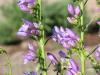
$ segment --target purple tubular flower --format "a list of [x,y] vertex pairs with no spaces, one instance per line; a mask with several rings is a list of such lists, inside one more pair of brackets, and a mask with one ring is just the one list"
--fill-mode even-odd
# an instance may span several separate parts
[[68,5],[67,9],[69,14],[73,16],[75,16],[76,14],[76,16],[80,15],[80,7],[78,6],[74,7],[72,4],[68,4]]
[[68,4],[67,9],[69,14],[74,15],[75,14],[74,7],[72,4]]
[[65,52],[61,51],[59,51],[59,53],[60,57],[65,58],[66,58],[66,56]]
[[32,44],[32,43],[31,41],[28,45],[29,47],[29,51],[28,52],[24,57],[24,64],[26,64],[30,61],[34,61],[36,58],[36,52]]
[[66,75],[75,75],[69,70],[67,70]]
[[32,9],[31,9],[35,2],[35,0],[19,0],[18,3],[18,5],[22,11],[29,12],[31,13],[32,11]]
[[65,48],[69,49],[76,46],[76,42],[79,41],[79,38],[74,32],[67,28],[65,29],[62,27],[58,28],[56,25],[53,30],[53,32],[52,39],[63,46]]
[[69,63],[70,62],[67,67],[66,75],[75,75],[79,72],[79,68],[75,61],[73,59],[70,59]]
[[100,46],[96,49],[95,53],[96,59],[99,60],[100,60]]
[[50,53],[47,53],[48,60],[49,58],[54,66],[55,65],[58,64],[58,61],[54,55]]
[[17,35],[22,36],[29,36],[33,35],[37,36],[39,33],[39,28],[38,30],[39,26],[37,23],[33,23],[29,21],[24,19],[23,22],[24,23],[20,29],[18,30]]
[[78,6],[76,6],[75,11],[75,15],[80,15],[80,7]]
[[33,71],[32,72],[28,72],[23,74],[24,75],[37,75],[37,73]]

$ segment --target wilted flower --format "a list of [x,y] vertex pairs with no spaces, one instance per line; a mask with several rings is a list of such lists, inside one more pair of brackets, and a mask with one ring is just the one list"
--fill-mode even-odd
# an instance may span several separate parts
[[70,59],[69,62],[68,67],[67,65],[66,75],[75,75],[79,72],[79,68],[75,61],[72,59]]
[[22,11],[29,12],[31,13],[32,11],[32,6],[34,5],[35,1],[36,0],[19,0],[18,3],[18,5]]
[[29,36],[33,35],[37,36],[39,33],[39,25],[37,23],[33,23],[29,21],[24,19],[23,22],[24,23],[17,33],[17,35],[22,36]]
[[70,16],[68,17],[67,18],[68,22],[72,24],[76,24],[77,22],[77,18],[80,14],[80,7],[78,6],[74,7],[72,4],[68,4],[67,9]]
[[100,61],[100,46],[96,48],[95,55],[98,61],[99,59]]
[[29,63],[27,62],[36,60],[36,51],[33,46],[32,42],[29,42],[28,48],[29,46],[28,50],[29,49],[28,53],[24,56],[24,64]]
[[79,41],[79,37],[71,30],[67,28],[64,29],[63,27],[58,28],[56,25],[53,30],[53,32],[52,39],[60,44],[65,48],[69,49],[76,46],[76,42]]
[[50,59],[52,64],[54,65],[58,64],[58,61],[54,55],[50,53],[47,53],[48,60],[49,59]]
[[77,20],[73,17],[67,17],[68,22],[72,24],[76,24],[77,22]]
[[32,72],[28,72],[23,74],[24,75],[37,75],[37,73],[33,71]]

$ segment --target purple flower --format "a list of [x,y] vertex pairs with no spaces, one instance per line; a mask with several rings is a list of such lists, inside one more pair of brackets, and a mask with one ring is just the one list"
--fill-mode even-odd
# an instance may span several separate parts
[[29,41],[29,46],[28,44],[29,48],[29,49],[28,53],[24,56],[24,64],[26,64],[30,61],[35,61],[36,59],[36,51],[33,46],[31,41],[30,43]]
[[80,7],[78,6],[74,7],[72,4],[68,4],[68,5],[67,9],[70,16],[67,17],[68,22],[72,24],[76,24],[77,22],[77,18],[80,14]]
[[75,15],[80,15],[80,7],[78,6],[76,6],[75,11]]
[[72,4],[68,4],[67,9],[69,14],[73,16],[78,15],[76,16],[80,15],[80,7],[78,6],[74,7]]
[[18,5],[22,11],[29,12],[31,13],[32,11],[32,6],[34,5],[35,1],[36,0],[19,0],[18,3]]
[[29,36],[33,35],[37,36],[39,33],[39,25],[37,23],[33,23],[27,20],[23,20],[23,24],[24,23],[19,30],[18,29],[17,35],[22,36]]
[[79,37],[71,30],[67,28],[64,29],[63,27],[58,28],[56,25],[53,30],[53,32],[52,39],[60,44],[65,48],[69,49],[76,46],[76,42],[79,41]]
[[66,56],[65,52],[61,51],[59,51],[59,56],[62,58],[66,58]]
[[100,60],[100,46],[98,47],[97,48],[95,52],[95,55],[97,60]]
[[37,73],[33,71],[32,72],[28,72],[23,74],[24,75],[37,75]]
[[79,72],[79,68],[75,61],[72,59],[71,60],[70,58],[69,63],[67,67],[66,75],[75,75]]
[[47,53],[48,60],[49,59],[50,59],[52,64],[54,65],[58,64],[58,61],[54,55],[50,53]]
[[74,15],[75,14],[74,7],[72,4],[68,4],[67,9],[69,14]]

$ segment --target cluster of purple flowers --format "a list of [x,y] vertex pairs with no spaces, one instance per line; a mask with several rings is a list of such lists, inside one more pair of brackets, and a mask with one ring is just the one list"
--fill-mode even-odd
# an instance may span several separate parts
[[34,36],[40,35],[39,34],[39,25],[36,23],[35,22],[33,23],[29,21],[24,19],[23,22],[24,23],[17,33],[17,35],[22,36],[26,36],[24,37],[29,36],[35,35]]
[[19,0],[18,3],[18,5],[22,11],[28,12],[32,13],[32,8],[35,3],[35,0]]
[[[77,46],[78,41],[80,40],[77,34],[73,31],[67,28],[59,27],[55,26],[53,30],[53,32],[52,39],[63,46],[65,48],[68,50],[69,50]],[[59,51],[59,55],[61,60],[59,60],[51,53],[47,53],[47,56],[48,58],[51,62],[56,68],[56,72],[58,67],[56,66],[62,66],[62,64],[60,63],[68,61],[70,62],[66,63],[66,66],[65,64],[63,69],[65,70],[66,68],[66,74],[64,75],[77,75],[79,72],[80,71],[78,66],[75,61],[71,58],[67,57],[66,53],[62,51]],[[37,36],[41,35],[40,34],[40,30],[39,26],[40,28],[39,24],[35,22],[31,22],[27,20],[23,19],[23,24],[20,28],[17,33],[17,35],[26,37],[35,36],[37,37],[38,38]],[[78,19],[80,19],[81,11],[80,6],[76,6],[76,7],[73,5],[72,4],[68,4],[67,9],[69,16],[67,18],[68,22],[72,24],[76,24],[77,25],[78,23]],[[37,55],[37,51],[34,47],[32,42],[31,40],[28,44],[28,52],[24,57],[24,64],[26,64],[30,61],[36,61],[37,57],[38,59]],[[36,0],[19,0],[18,2],[18,6],[19,6],[21,10],[26,12],[31,13],[33,12],[33,8],[35,5],[36,4]],[[98,47],[95,52],[95,56],[100,60],[100,47]],[[24,75],[37,75],[37,73],[33,71],[31,72],[24,73]],[[100,21],[98,21],[97,24],[100,25]]]
[[70,16],[68,17],[67,18],[68,22],[72,24],[76,24],[77,22],[77,18],[80,14],[80,7],[78,6],[74,7],[72,4],[68,4],[68,5],[67,9]]
[[79,41],[79,37],[75,34],[77,33],[75,33],[71,30],[70,29],[61,27],[59,29],[56,25],[53,30],[53,32],[52,39],[62,45],[64,48],[69,49],[76,46],[77,41]]
[[[40,31],[39,30],[39,24],[35,22],[33,22],[33,23],[27,20],[23,19],[23,24],[20,28],[17,33],[17,35],[25,37],[36,36],[38,36]],[[28,52],[24,57],[24,64],[26,64],[30,61],[35,61],[37,57],[36,50],[33,45],[32,41],[31,40],[28,44]],[[19,6],[21,10],[27,12],[32,13],[33,10],[32,9],[36,2],[35,0],[19,0],[18,2],[18,6]],[[23,74],[25,75],[37,75],[37,73],[32,71],[33,72],[29,72]]]
[[[73,59],[69,59],[69,62],[67,66],[66,67],[66,75],[74,75],[78,74],[79,70],[79,68],[75,61]],[[52,61],[51,62],[54,66],[59,64],[60,62],[60,61],[58,61],[56,57],[51,53],[47,53],[48,58]],[[61,59],[65,60],[64,62],[66,62],[66,56],[67,57],[65,53],[63,51],[59,51],[59,57],[60,55]],[[61,61],[62,62],[64,61]]]

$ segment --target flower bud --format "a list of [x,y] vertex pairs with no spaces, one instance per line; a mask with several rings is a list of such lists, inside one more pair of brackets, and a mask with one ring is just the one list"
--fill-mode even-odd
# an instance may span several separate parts
[[55,65],[58,64],[58,61],[54,55],[50,53],[47,53],[48,60],[49,58],[54,66]]
[[78,15],[76,16],[80,15],[80,7],[78,6],[76,6],[75,11],[75,15]]
[[60,57],[65,58],[66,58],[66,56],[65,52],[61,51],[59,51],[59,53]]
[[67,9],[69,14],[74,15],[75,14],[74,7],[72,4],[68,4]]

